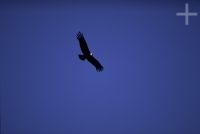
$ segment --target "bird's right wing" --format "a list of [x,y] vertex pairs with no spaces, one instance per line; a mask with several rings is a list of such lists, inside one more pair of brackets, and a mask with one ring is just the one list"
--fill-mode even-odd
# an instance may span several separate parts
[[99,72],[103,71],[104,68],[96,58],[92,56],[91,55],[88,59],[88,60],[91,64],[95,66],[96,70]]
[[79,41],[80,47],[83,54],[88,55],[90,54],[90,51],[87,45],[87,43],[82,33],[80,32],[77,33],[77,38]]

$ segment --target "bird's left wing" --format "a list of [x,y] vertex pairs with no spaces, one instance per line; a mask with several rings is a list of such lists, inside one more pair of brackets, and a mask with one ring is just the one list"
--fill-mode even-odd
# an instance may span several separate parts
[[87,43],[82,33],[80,32],[77,33],[77,38],[79,41],[80,47],[83,54],[88,55],[90,54],[90,51],[87,45]]

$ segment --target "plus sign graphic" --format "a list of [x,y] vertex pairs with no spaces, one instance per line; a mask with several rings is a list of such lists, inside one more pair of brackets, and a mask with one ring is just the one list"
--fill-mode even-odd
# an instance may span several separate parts
[[177,16],[185,16],[185,25],[189,25],[189,16],[197,16],[197,13],[190,13],[189,10],[188,3],[186,3],[185,6],[185,13],[176,13]]

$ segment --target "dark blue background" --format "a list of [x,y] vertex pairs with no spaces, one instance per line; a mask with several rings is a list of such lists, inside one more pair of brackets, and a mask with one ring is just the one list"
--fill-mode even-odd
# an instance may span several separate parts
[[[29,2],[21,1],[17,2],[13,1],[0,1],[0,62],[1,122],[1,133],[4,134],[200,134],[200,70],[200,2],[192,1],[167,2],[129,1],[121,2],[117,1],[101,2],[72,2],[56,1],[42,2],[38,0]],[[97,73],[94,67],[88,63],[80,61],[77,56],[80,52],[79,44],[75,36],[78,31],[83,32],[91,51],[94,53],[95,57],[99,59],[106,69],[102,73]],[[176,17],[176,12],[185,12],[185,2],[189,2],[189,11],[198,13],[198,17],[189,17],[189,25],[185,26],[185,17]]]

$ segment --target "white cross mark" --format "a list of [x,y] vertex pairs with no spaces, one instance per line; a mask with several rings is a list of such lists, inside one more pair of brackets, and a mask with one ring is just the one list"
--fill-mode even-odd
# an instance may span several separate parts
[[176,13],[177,16],[185,16],[185,25],[188,25],[189,23],[189,16],[197,16],[197,13],[189,13],[189,9],[188,4],[187,2],[185,5],[185,11],[186,9],[185,13]]

